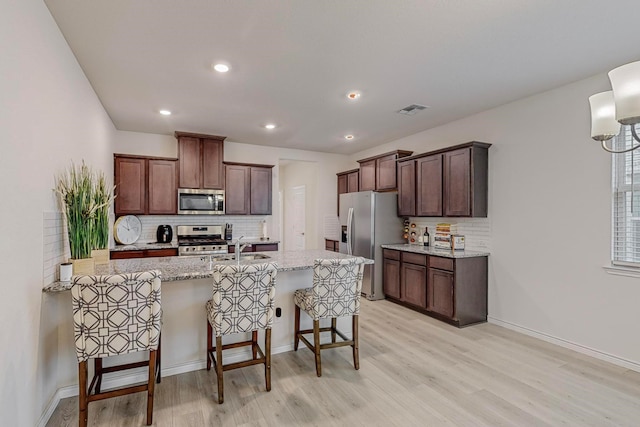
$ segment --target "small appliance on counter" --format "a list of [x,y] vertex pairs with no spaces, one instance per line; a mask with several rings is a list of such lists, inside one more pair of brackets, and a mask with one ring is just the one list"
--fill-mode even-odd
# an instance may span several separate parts
[[170,243],[172,240],[173,234],[172,227],[169,225],[159,225],[157,229],[156,235],[158,244],[159,243]]
[[228,241],[232,240],[232,229],[233,225],[229,223],[225,223],[224,239]]

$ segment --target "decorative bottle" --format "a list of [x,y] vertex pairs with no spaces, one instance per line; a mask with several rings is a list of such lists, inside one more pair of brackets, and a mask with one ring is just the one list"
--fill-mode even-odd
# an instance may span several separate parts
[[428,227],[425,227],[425,231],[423,235],[423,244],[426,248],[427,247],[429,246],[430,238],[428,231]]

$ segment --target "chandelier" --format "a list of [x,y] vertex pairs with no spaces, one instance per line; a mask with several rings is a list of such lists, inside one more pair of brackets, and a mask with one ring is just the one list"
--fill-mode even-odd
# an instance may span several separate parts
[[[603,149],[611,153],[624,153],[640,148],[640,138],[635,128],[636,124],[640,123],[640,61],[621,66],[612,70],[608,74],[613,90],[592,95],[589,99],[591,111],[591,137],[595,140],[601,142]],[[630,125],[634,141],[639,143],[626,149],[616,150],[607,146],[606,142],[618,134],[620,130],[620,125]]]

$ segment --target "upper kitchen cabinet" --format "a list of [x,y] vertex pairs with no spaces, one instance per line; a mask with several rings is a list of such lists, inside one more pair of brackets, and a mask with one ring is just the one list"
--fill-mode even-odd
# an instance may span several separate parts
[[449,216],[486,217],[488,202],[488,150],[491,144],[472,142],[468,146],[456,149],[443,153],[443,216]]
[[359,192],[359,169],[355,169],[347,171],[341,172],[337,174],[337,180],[338,186],[337,190],[338,200],[338,215],[339,213],[339,199],[341,194],[355,192]]
[[174,132],[178,142],[178,154],[180,166],[179,183],[180,188],[224,189],[225,184],[224,180],[223,153],[223,144],[225,137],[210,135],[198,134],[182,132]]
[[225,162],[224,164],[225,174],[225,213],[228,215],[271,215],[272,211],[272,165],[261,165]]
[[114,182],[116,186],[115,190],[114,211],[116,216],[128,214],[177,214],[177,179],[178,163],[177,159],[114,154]]
[[488,167],[488,150],[491,144],[479,142],[472,142],[411,157],[398,162],[398,216],[456,217],[487,217]]
[[398,150],[357,161],[360,165],[359,178],[359,191],[365,191],[369,190],[376,191],[392,191],[397,189],[397,159],[412,155],[411,151]]

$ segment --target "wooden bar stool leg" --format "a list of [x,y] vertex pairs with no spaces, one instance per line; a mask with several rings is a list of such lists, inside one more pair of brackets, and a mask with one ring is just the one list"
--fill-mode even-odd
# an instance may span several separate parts
[[216,368],[218,387],[218,403],[221,404],[224,402],[224,398],[223,373],[222,345],[222,336],[216,336]]
[[88,419],[88,414],[87,387],[87,361],[79,362],[79,427],[86,427]]
[[358,329],[359,319],[358,321],[359,315],[352,315],[352,322],[353,340],[354,342],[352,346],[353,348],[353,352],[354,366],[356,370],[359,370],[359,340]]
[[334,343],[336,342],[336,336],[337,320],[334,316],[332,319],[331,317],[331,342]]
[[317,376],[321,377],[322,374],[321,369],[320,341],[320,331],[319,320],[314,320],[313,324],[314,342],[314,348],[316,368]]
[[158,344],[156,358],[156,362],[155,366],[156,372],[156,379],[157,383],[161,383],[161,335],[160,333]]
[[258,336],[258,332],[259,331],[255,330],[253,331],[252,332],[252,352],[253,360],[256,360],[257,358],[258,352],[257,354]]
[[265,368],[266,388],[267,392],[271,390],[271,328],[265,329]]
[[300,307],[296,305],[295,306],[295,317],[294,330],[295,328],[294,335],[294,351],[297,351],[299,343],[299,334],[298,336],[300,329]]
[[157,368],[157,350],[151,350],[149,356],[149,366],[147,390],[148,391],[147,402],[147,425],[151,425],[153,421],[153,405],[154,401],[155,377],[155,372]]
[[211,352],[213,348],[212,339],[212,327],[210,323],[207,318],[207,345],[206,352],[207,368],[208,372],[211,368],[211,363],[210,352]]
[[102,358],[95,358],[94,361],[94,374],[97,378],[96,384],[95,387],[95,392],[96,394],[100,393],[101,389],[101,385],[103,373],[102,371],[103,367],[102,362]]

